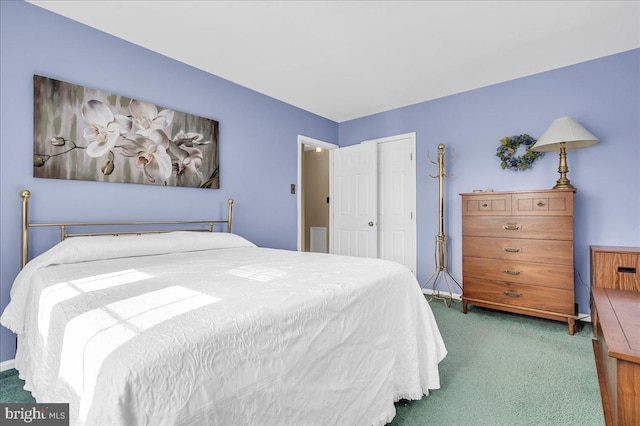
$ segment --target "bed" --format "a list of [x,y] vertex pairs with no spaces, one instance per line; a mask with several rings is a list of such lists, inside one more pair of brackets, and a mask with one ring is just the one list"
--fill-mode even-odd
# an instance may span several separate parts
[[[61,228],[62,241],[26,264],[11,287],[11,301],[0,318],[0,322],[19,336],[15,366],[38,402],[69,402],[71,424],[102,425],[138,424],[145,425],[384,425],[395,416],[394,400],[419,399],[440,386],[438,364],[447,355],[437,324],[414,276],[402,265],[382,260],[262,248],[231,232],[232,201],[225,221],[212,221],[206,233],[186,230],[158,233],[118,233],[118,238],[108,235],[66,234],[69,224]],[[29,228],[39,226],[28,222],[28,195],[23,194],[23,253],[26,257]],[[226,222],[228,232],[213,232],[213,223]]]

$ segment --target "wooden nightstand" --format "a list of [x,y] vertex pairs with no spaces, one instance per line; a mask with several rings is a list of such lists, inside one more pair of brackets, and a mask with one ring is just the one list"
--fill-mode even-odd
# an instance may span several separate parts
[[[626,290],[640,292],[640,247],[596,246],[590,246],[591,288],[608,288]],[[592,323],[595,325],[597,321],[597,309],[593,302],[591,307]],[[597,327],[593,326],[594,337],[597,337]]]
[[597,338],[593,340],[593,346],[597,372],[606,426],[637,425],[640,413],[640,292],[601,287],[594,287],[592,291],[594,308],[596,306],[601,315],[594,322],[594,330],[598,329]]

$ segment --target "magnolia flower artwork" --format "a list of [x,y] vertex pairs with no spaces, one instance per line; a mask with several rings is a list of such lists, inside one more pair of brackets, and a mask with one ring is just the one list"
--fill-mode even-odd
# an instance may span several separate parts
[[163,108],[150,103],[104,92],[45,77],[34,75],[34,177],[146,184],[217,189],[219,184],[218,141],[218,122],[213,120]]

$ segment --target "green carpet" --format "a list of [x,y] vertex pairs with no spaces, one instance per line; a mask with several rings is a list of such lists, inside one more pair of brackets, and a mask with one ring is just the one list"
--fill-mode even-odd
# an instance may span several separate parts
[[421,400],[397,404],[397,414],[391,425],[489,425],[493,426],[508,425],[581,426],[604,425],[604,421],[592,347],[592,329],[590,323],[577,323],[574,336],[568,335],[566,323],[489,310],[470,306],[466,315],[461,313],[461,303],[455,303],[448,309],[441,301],[434,300],[430,303],[449,354],[440,364],[441,389],[433,391]]
[[0,373],[0,402],[32,403],[36,401],[31,395],[31,394],[23,389],[24,382],[18,378],[18,372],[14,369],[10,369]]
[[[495,426],[530,425],[587,426],[604,424],[591,342],[592,334],[590,323],[583,327],[579,323],[575,336],[569,336],[565,323],[470,307],[468,315],[462,315],[459,302],[447,309],[442,302],[434,300],[431,305],[449,353],[440,365],[441,387],[419,401],[396,403],[397,414],[390,426],[445,425],[486,425]],[[22,389],[23,383],[17,376],[17,371],[13,369],[0,373],[0,402],[34,402],[30,393]]]

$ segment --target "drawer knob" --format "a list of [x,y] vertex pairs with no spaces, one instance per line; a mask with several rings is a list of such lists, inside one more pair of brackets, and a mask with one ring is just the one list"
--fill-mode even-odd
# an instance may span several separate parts
[[541,201],[537,203],[538,208],[539,207],[541,207],[545,206],[545,203]]
[[502,271],[506,274],[513,275],[520,275],[521,273],[521,271],[512,270],[508,269],[506,269]]
[[503,224],[503,229],[508,230],[518,230],[522,227],[520,225],[512,223],[508,223],[504,225]]
[[510,253],[517,253],[521,251],[521,249],[519,248],[513,248],[505,247],[504,246],[503,251]]
[[518,298],[522,296],[522,293],[519,293],[511,291],[503,291],[503,294],[510,297]]
[[486,207],[484,208],[488,207],[488,204],[487,203],[483,203],[482,206],[482,207]]

